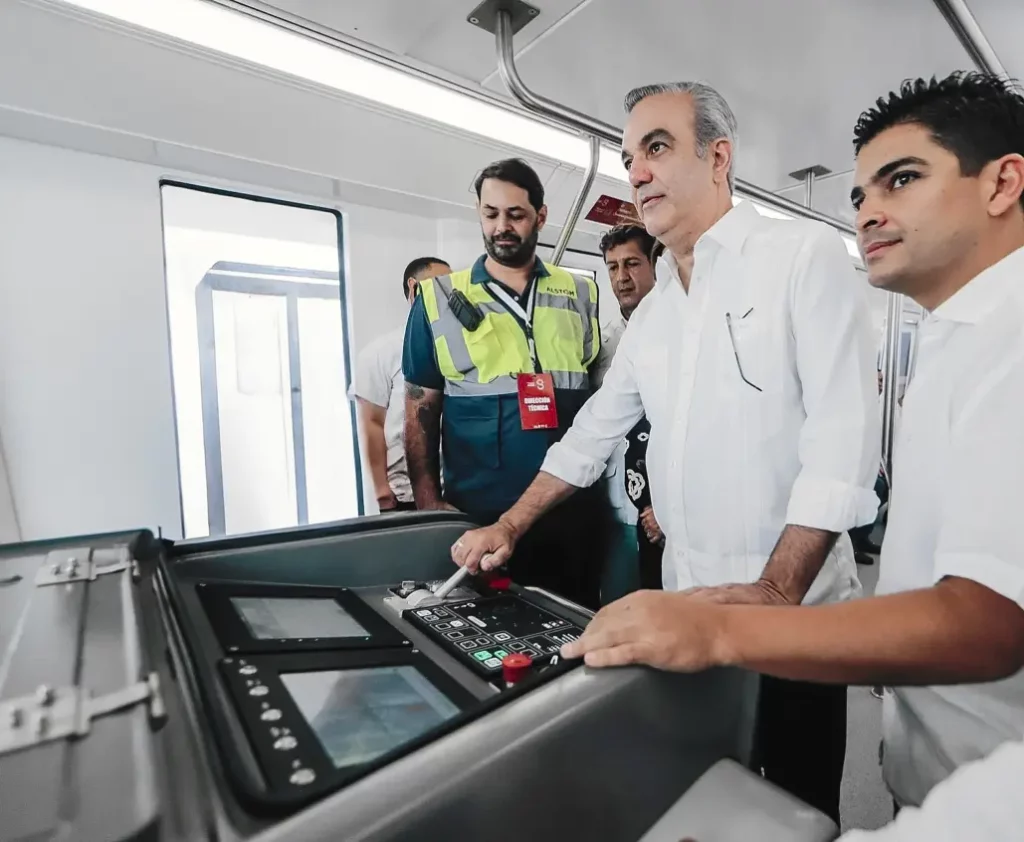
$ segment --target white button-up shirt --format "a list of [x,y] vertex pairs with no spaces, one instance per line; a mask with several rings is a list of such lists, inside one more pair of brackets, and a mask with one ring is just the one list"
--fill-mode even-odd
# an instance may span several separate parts
[[[929,587],[948,575],[974,580],[1024,607],[1024,545],[1019,532],[1024,492],[1024,247],[976,277],[920,323],[918,366],[903,401],[903,416],[894,448],[893,487],[888,525],[881,556],[878,595]],[[886,693],[883,717],[885,779],[900,804],[919,804],[930,789],[963,763],[988,755],[999,743],[1024,737],[1024,671],[1001,681],[977,685],[902,687]]]
[[854,831],[842,836],[839,842],[1019,842],[1024,836],[1024,800],[1021,796],[1021,787],[1024,780],[1024,742],[1006,743],[984,760],[966,765],[932,790],[920,809],[912,807],[902,810],[894,822],[877,831]]
[[[667,539],[662,575],[666,590],[758,579],[786,523],[840,532],[872,521],[879,505],[873,487],[879,464],[880,438],[876,399],[875,350],[864,283],[858,279],[839,235],[817,222],[774,220],[760,216],[750,204],[742,201],[696,241],[689,294],[683,290],[673,262],[631,317],[601,389],[584,405],[565,437],[551,448],[541,469],[581,488],[597,481],[616,445],[645,411],[652,425],[648,462],[653,508]],[[844,600],[861,593],[849,538],[841,535],[804,603]]]
[[[625,463],[624,459],[627,448],[627,440],[623,437],[615,448],[608,461],[604,476],[607,484],[609,499],[617,521],[628,526],[635,526],[638,520],[638,511],[626,493],[625,482]],[[629,322],[618,310],[614,317],[601,327],[601,348],[596,365],[595,375],[591,378],[594,385],[599,387],[613,360],[619,343]]]

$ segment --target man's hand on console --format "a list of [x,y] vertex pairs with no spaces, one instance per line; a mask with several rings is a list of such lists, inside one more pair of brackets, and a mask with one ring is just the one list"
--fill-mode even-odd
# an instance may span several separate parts
[[561,653],[564,658],[583,658],[588,666],[597,667],[643,664],[665,670],[692,672],[727,663],[727,653],[723,651],[723,615],[729,608],[681,593],[644,590],[631,594],[603,608],[589,624],[581,638],[562,647]]
[[516,543],[517,537],[512,527],[500,520],[492,525],[466,532],[451,547],[451,559],[459,566],[468,568],[472,573],[497,569],[507,562],[511,556]]

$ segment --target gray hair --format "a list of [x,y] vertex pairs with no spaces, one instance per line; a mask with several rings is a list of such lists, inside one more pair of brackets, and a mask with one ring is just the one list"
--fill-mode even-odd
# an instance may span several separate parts
[[711,143],[722,138],[728,139],[733,147],[733,156],[727,176],[730,190],[734,189],[734,177],[737,123],[734,113],[725,99],[719,92],[707,84],[692,81],[656,84],[639,87],[630,91],[625,98],[625,110],[628,115],[640,101],[655,95],[669,93],[679,93],[691,95],[694,108],[694,128],[697,157],[704,158]]

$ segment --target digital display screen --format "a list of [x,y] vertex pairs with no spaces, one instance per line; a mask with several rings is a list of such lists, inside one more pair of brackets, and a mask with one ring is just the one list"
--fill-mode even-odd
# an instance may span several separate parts
[[367,637],[370,633],[334,600],[329,598],[255,597],[232,597],[231,602],[253,637],[260,640],[275,639]]
[[341,768],[370,761],[415,738],[458,714],[460,709],[412,666],[395,666],[300,673],[282,673],[279,677],[337,768]]

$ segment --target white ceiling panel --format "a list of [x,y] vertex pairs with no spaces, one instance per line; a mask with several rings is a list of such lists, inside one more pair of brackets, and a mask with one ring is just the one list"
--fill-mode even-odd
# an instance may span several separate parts
[[461,11],[466,4],[465,0],[372,0],[271,0],[263,5],[279,9],[292,16],[306,20],[346,36],[364,41],[384,51],[403,56],[421,39],[428,38],[435,29],[442,27],[453,18],[464,20],[467,12]]
[[[496,73],[496,57],[495,36],[478,27],[468,24],[465,17],[479,5],[479,0],[465,0],[460,5],[460,13],[451,15],[444,25],[436,29],[410,50],[410,56],[429,65],[442,68],[452,73],[481,84]],[[532,51],[542,49],[546,39],[563,28],[574,32],[574,21],[585,7],[599,3],[603,0],[531,0],[531,4],[541,9],[540,15],[523,28],[514,38],[516,52],[520,61]]]
[[977,21],[1008,74],[1019,81],[1024,83],[1024,12],[1024,2],[1020,0],[969,0],[969,8]]
[[[445,75],[455,76],[470,82],[481,83],[496,71],[495,42],[493,35],[467,22],[467,18],[482,0],[240,0],[244,4],[258,9],[283,11],[285,18],[308,22],[346,38],[360,41],[380,52],[408,58],[425,66],[442,70]],[[522,53],[528,52],[548,34],[570,20],[573,12],[596,0],[533,0],[533,5],[540,7],[542,13],[516,37],[516,51]]]

